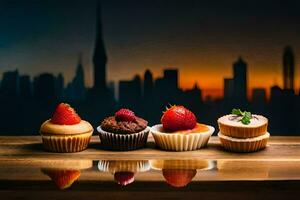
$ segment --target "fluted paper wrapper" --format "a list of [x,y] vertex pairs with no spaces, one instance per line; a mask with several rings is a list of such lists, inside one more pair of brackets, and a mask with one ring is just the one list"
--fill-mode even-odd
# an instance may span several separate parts
[[149,127],[142,131],[137,133],[127,134],[118,134],[107,132],[101,129],[100,125],[97,129],[101,142],[101,143],[105,148],[113,150],[122,151],[126,151],[133,150],[141,148],[146,144],[148,136],[150,130]]
[[91,138],[92,134],[92,132],[88,133],[75,135],[52,135],[50,136],[46,135],[42,135],[42,139],[43,143],[45,149],[52,152],[65,153],[79,152],[84,150],[87,148]]
[[218,123],[220,131],[222,134],[230,137],[239,138],[250,138],[257,137],[263,135],[267,132],[268,123],[258,127],[240,127],[230,126],[220,123]]
[[148,160],[143,160],[137,161],[131,160],[125,161],[127,160],[119,161],[101,160],[98,163],[98,170],[106,172],[114,173],[117,172],[144,172],[150,170],[150,165]]
[[223,138],[219,137],[221,143],[224,148],[225,149],[229,151],[236,152],[253,152],[258,151],[265,148],[267,144],[269,138],[264,138],[259,140],[253,141],[247,141],[243,142],[239,141],[233,141]]
[[213,127],[209,126],[209,131],[201,133],[179,134],[181,133],[164,133],[159,131],[162,125],[156,125],[151,128],[151,132],[154,138],[156,144],[159,148],[170,151],[190,151],[199,149],[207,145],[208,142],[210,138],[214,131]]

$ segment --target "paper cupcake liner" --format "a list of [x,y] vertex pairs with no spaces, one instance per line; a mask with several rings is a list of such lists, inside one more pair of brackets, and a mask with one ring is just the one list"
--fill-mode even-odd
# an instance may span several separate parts
[[165,150],[174,151],[190,151],[199,149],[207,145],[211,135],[212,135],[214,131],[213,127],[209,126],[209,131],[201,133],[195,133],[185,134],[173,133],[175,134],[169,133],[164,133],[159,131],[159,129],[163,126],[161,125],[156,125],[152,127],[151,128],[151,132],[154,138],[156,145],[160,148]]
[[52,152],[65,153],[69,153],[82,151],[86,149],[90,141],[92,134],[92,132],[83,134],[75,135],[53,135],[49,136],[45,135],[42,135],[42,139],[43,143],[45,149]]
[[152,169],[158,170],[167,169],[194,169],[205,170],[209,170],[214,168],[216,164],[215,161],[211,160],[197,159],[193,159],[195,160],[150,160],[150,164]]
[[101,145],[106,148],[111,150],[126,151],[133,150],[141,148],[146,144],[148,136],[150,130],[148,126],[145,130],[144,130],[140,132],[131,134],[118,134],[107,132],[101,129],[100,125],[97,129],[101,141]]
[[258,127],[250,127],[244,128],[246,127],[240,127],[230,126],[220,123],[218,123],[220,131],[222,134],[230,137],[239,138],[250,138],[257,137],[263,135],[267,132],[268,123]]
[[98,163],[98,170],[100,171],[113,173],[118,172],[144,172],[150,170],[150,165],[148,160],[143,160],[137,161],[131,160],[125,161],[127,160],[119,161],[101,160]]
[[226,150],[234,152],[254,152],[265,148],[267,144],[269,137],[263,137],[259,136],[257,140],[253,139],[246,139],[245,138],[243,142],[241,138],[240,141],[235,141],[231,139],[222,137],[221,138],[219,134],[219,138],[222,145]]

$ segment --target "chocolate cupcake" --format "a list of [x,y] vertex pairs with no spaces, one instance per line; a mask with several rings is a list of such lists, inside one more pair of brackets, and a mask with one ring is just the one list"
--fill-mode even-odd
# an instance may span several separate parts
[[136,116],[133,111],[126,109],[121,109],[113,116],[107,117],[102,121],[100,126],[97,128],[102,146],[108,149],[124,151],[133,150],[141,148],[146,144],[149,132],[148,122],[145,120]]

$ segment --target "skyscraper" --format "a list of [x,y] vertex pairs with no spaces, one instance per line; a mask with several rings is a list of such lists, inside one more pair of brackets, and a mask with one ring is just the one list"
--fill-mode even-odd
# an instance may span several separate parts
[[145,98],[150,98],[153,94],[153,87],[154,85],[153,80],[153,76],[150,70],[148,68],[145,72],[144,77],[143,92],[144,99]]
[[285,47],[283,55],[283,83],[284,89],[294,90],[294,75],[295,67],[294,58],[294,54],[292,49],[290,46],[286,46],[288,47]]
[[240,56],[237,61],[233,64],[233,87],[234,91],[233,95],[235,100],[239,105],[243,105],[247,100],[247,64]]
[[26,75],[21,75],[19,78],[19,85],[20,97],[23,99],[29,99],[32,95],[32,87],[31,83],[30,76]]
[[62,99],[64,98],[64,78],[62,74],[63,73],[59,73],[57,77],[55,77],[55,91],[56,95],[55,93],[56,98],[61,100]]
[[224,99],[227,100],[232,100],[234,92],[234,82],[232,78],[224,78]]
[[4,71],[3,76],[1,84],[1,93],[3,97],[14,98],[16,98],[19,93],[19,75],[18,70],[14,70],[16,71],[11,71],[5,72]]
[[96,41],[93,58],[94,70],[94,83],[93,88],[95,92],[99,93],[102,91],[106,90],[106,69],[107,57],[103,40],[102,28],[101,13],[101,5],[99,1],[97,1],[97,5],[96,34]]
[[55,79],[54,75],[49,73],[44,73],[39,75],[34,78],[34,94],[36,99],[42,101],[48,101],[48,102],[56,99],[56,94]]
[[168,90],[177,91],[178,87],[178,69],[165,69],[164,72],[164,77],[165,83],[166,85]]
[[141,97],[141,79],[139,75],[135,75],[133,79],[131,80],[121,80],[119,83],[119,102],[123,105],[130,107],[136,106],[140,101]]

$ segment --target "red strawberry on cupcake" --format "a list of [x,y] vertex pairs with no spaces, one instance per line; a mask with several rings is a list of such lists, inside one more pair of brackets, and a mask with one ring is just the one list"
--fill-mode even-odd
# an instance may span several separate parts
[[132,122],[136,121],[136,117],[134,112],[128,109],[125,109],[123,108],[121,109],[115,113],[115,119],[118,121],[125,121]]
[[62,125],[72,125],[80,123],[81,119],[74,109],[68,104],[64,103],[60,103],[57,107],[53,114],[53,115],[50,121],[52,123]]
[[189,110],[183,106],[171,106],[173,107],[167,109],[164,113],[161,119],[162,124],[164,129],[165,129],[168,131],[175,132],[175,131],[192,129],[196,126],[197,122],[197,119],[195,115]]

